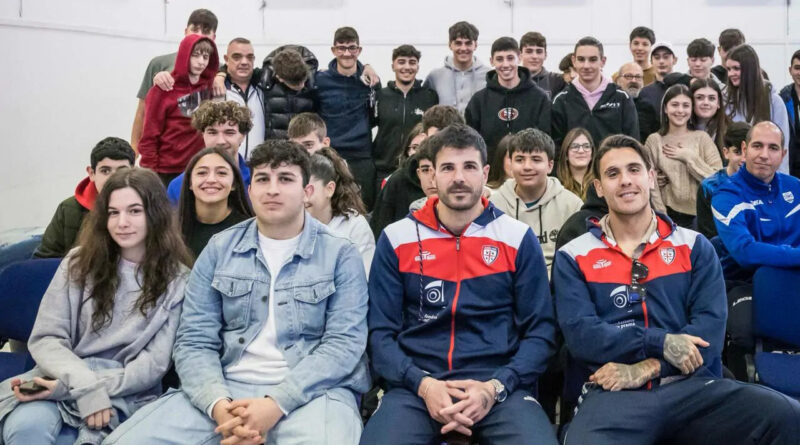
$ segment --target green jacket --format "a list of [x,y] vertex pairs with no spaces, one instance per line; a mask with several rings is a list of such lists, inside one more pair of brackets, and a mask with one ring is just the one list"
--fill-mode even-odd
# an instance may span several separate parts
[[34,253],[34,257],[41,258],[64,257],[73,246],[76,240],[84,218],[93,206],[97,193],[94,183],[86,177],[78,186],[74,195],[61,202],[43,235],[41,243]]

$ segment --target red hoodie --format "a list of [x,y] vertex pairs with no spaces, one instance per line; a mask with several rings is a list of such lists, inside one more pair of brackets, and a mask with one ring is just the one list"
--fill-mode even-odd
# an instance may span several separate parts
[[74,196],[77,202],[86,209],[90,211],[93,209],[98,193],[97,189],[95,185],[88,176],[80,182],[76,188]]
[[[140,165],[151,169],[159,173],[179,173],[183,171],[193,155],[204,147],[203,135],[191,126],[190,113],[194,111],[202,99],[209,98],[214,77],[219,67],[218,53],[214,42],[206,37],[194,34],[185,37],[181,42],[176,58],[175,67],[171,74],[175,81],[173,90],[166,92],[155,86],[150,89],[145,99],[145,116],[143,132],[138,148],[141,155]],[[189,67],[191,53],[195,43],[203,39],[207,40],[212,44],[213,52],[210,56],[208,65],[201,75],[197,83],[191,84],[189,80]]]

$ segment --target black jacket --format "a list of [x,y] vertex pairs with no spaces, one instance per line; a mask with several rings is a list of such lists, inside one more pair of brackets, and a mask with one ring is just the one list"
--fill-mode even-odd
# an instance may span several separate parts
[[539,87],[547,93],[549,99],[552,103],[552,98],[566,88],[567,84],[564,80],[562,75],[558,73],[550,72],[543,67],[542,70],[536,74],[531,76],[531,80]]
[[607,136],[622,133],[638,139],[640,135],[636,108],[630,96],[614,84],[610,83],[593,109],[591,111],[582,95],[572,83],[554,98],[552,113],[552,130],[551,135],[558,151],[567,132],[576,127],[583,127],[590,133],[596,146]]
[[800,113],[798,113],[798,107],[800,107],[800,103],[793,84],[789,84],[780,91],[780,96],[787,108],[790,132],[788,148],[790,175],[800,178]]
[[[314,86],[314,77],[318,67],[318,62],[315,56],[307,48],[296,45],[284,45],[274,50],[264,59],[261,71],[257,73],[260,77],[259,84],[264,91],[265,122],[266,126],[265,139],[286,139],[289,121],[297,114],[304,112],[316,112],[318,108]],[[273,60],[276,54],[285,49],[294,49],[300,53],[309,69],[309,73],[306,83],[300,91],[295,91],[278,80],[274,73]]]
[[400,220],[408,215],[410,203],[425,196],[420,186],[419,179],[416,173],[418,162],[417,156],[412,156],[391,175],[379,193],[372,214],[370,225],[377,240],[383,229],[390,224]]
[[608,213],[608,207],[605,199],[598,196],[593,184],[588,185],[586,200],[584,204],[579,211],[570,216],[563,225],[558,234],[556,242],[556,251],[572,240],[582,235],[588,231],[587,226],[587,219],[591,217],[599,218]]
[[406,96],[396,85],[395,81],[388,82],[387,86],[378,91],[376,105],[373,112],[373,126],[378,125],[378,131],[373,144],[373,159],[378,171],[391,171],[397,168],[398,157],[404,149],[403,143],[413,126],[420,122],[425,111],[439,102],[437,93],[433,90],[422,86],[422,81],[416,80]]
[[489,71],[486,76],[487,82],[486,88],[476,92],[470,100],[465,111],[465,121],[482,135],[486,142],[489,160],[493,159],[494,150],[501,139],[507,134],[529,128],[537,128],[545,132],[549,132],[551,124],[551,106],[546,93],[531,81],[529,71],[523,67],[518,67],[519,84],[513,88],[507,89],[499,84],[495,70]]

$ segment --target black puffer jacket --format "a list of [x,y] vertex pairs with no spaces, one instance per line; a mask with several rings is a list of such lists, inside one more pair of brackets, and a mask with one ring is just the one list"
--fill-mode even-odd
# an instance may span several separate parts
[[[318,108],[313,86],[315,73],[318,68],[318,61],[312,52],[303,46],[295,45],[285,45],[277,48],[267,55],[263,62],[260,74],[259,86],[265,91],[266,139],[286,138],[289,121],[297,114],[304,112],[316,112]],[[300,91],[295,91],[278,80],[274,73],[273,61],[275,56],[284,49],[293,49],[300,53],[309,69],[309,73],[306,83]]]

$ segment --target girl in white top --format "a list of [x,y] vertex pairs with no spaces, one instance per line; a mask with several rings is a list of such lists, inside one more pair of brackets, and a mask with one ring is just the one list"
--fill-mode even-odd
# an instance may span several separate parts
[[332,232],[348,239],[354,243],[362,257],[367,276],[369,276],[370,267],[375,250],[375,240],[371,229],[365,217],[366,210],[360,195],[359,188],[345,161],[332,148],[326,147],[311,155],[310,182],[313,186],[314,190],[306,205],[308,211],[314,218],[327,225]]

